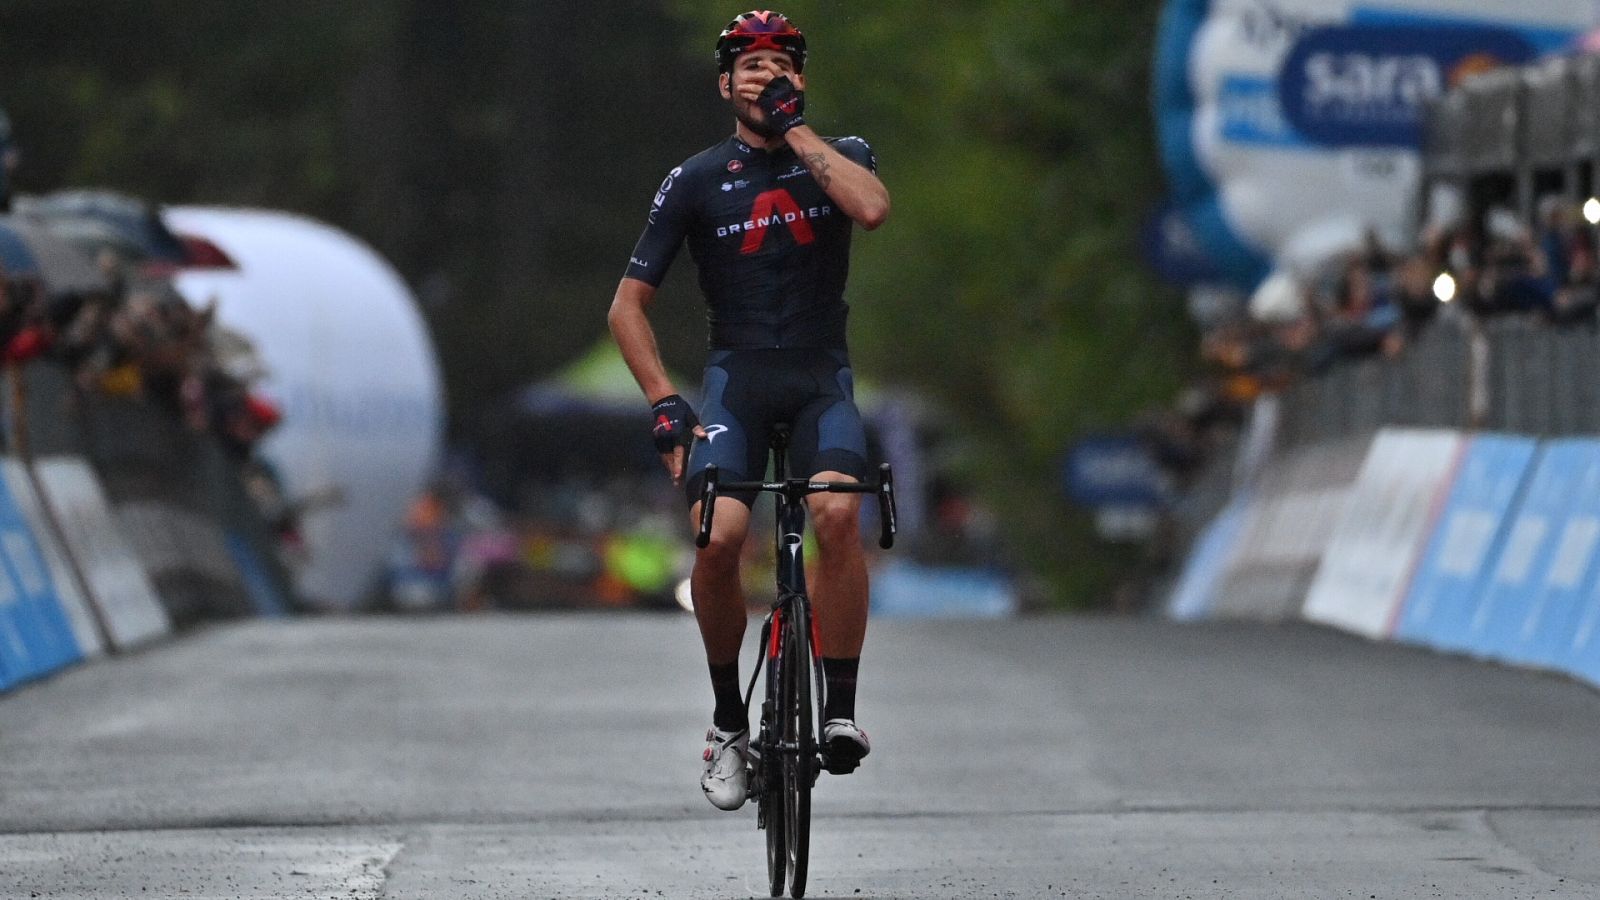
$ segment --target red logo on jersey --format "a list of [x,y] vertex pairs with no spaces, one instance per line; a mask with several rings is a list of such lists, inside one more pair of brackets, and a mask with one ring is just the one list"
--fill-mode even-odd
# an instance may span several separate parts
[[727,165],[727,170],[731,173],[737,173],[743,169],[744,165],[742,161],[736,159],[728,161]]
[[803,211],[786,189],[777,189],[759,194],[754,200],[750,220],[753,226],[747,229],[741,251],[745,255],[754,254],[762,248],[769,226],[776,224],[787,224],[796,243],[800,245],[808,245],[815,240],[814,232]]

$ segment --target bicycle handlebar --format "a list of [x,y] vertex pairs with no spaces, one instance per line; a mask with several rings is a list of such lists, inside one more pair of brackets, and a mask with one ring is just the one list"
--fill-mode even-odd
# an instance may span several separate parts
[[785,494],[797,498],[816,493],[874,493],[878,497],[881,528],[879,546],[885,550],[892,549],[897,531],[897,510],[893,489],[892,468],[887,462],[879,466],[879,479],[877,484],[862,482],[814,482],[807,479],[793,479],[775,482],[720,482],[718,466],[709,465],[705,468],[699,531],[695,539],[696,547],[708,547],[714,518],[715,501],[722,492],[765,492]]

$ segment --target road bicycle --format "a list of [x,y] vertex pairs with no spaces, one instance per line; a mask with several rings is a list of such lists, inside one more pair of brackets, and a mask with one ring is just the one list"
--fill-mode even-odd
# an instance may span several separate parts
[[819,704],[812,702],[825,692],[816,624],[806,590],[802,546],[806,519],[804,498],[817,492],[877,494],[881,524],[880,547],[891,549],[896,532],[896,511],[890,464],[880,465],[878,482],[820,482],[788,477],[786,457],[788,431],[779,427],[772,436],[773,481],[720,482],[717,466],[706,467],[697,547],[709,544],[716,500],[720,493],[766,492],[776,496],[776,597],[762,627],[758,652],[762,655],[753,671],[744,704],[749,707],[758,678],[765,672],[765,687],[758,730],[749,743],[749,796],[756,801],[758,828],[765,831],[770,895],[774,896],[804,897],[808,870],[811,792],[821,770],[843,775],[854,769],[856,761],[832,760],[817,743]]

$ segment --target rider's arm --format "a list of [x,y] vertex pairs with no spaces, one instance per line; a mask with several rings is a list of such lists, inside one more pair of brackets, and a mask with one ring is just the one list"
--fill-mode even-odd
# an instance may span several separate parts
[[890,211],[890,197],[886,188],[870,168],[851,159],[832,146],[807,125],[799,125],[785,133],[785,139],[809,170],[816,181],[846,215],[867,230],[877,229],[887,218]]
[[608,313],[608,325],[630,370],[651,404],[676,392],[662,363],[647,312],[685,237],[692,216],[691,185],[685,184],[683,168],[679,166],[669,173],[654,196],[645,228],[633,251]]
[[647,309],[654,299],[657,287],[632,277],[624,277],[619,284],[608,314],[608,324],[626,363],[650,404],[678,392],[670,380],[660,356],[653,330],[648,320]]

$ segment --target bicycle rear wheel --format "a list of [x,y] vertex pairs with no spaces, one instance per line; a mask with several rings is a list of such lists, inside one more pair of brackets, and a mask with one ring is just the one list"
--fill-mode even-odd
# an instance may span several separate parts
[[[786,704],[782,687],[783,669],[781,651],[763,657],[766,668],[766,698],[762,707],[759,804],[758,815],[759,824],[765,829],[770,896],[781,897],[785,891],[787,870],[786,819],[782,773],[784,754],[779,745],[783,739],[782,710]],[[786,641],[781,627],[772,638],[781,647]]]
[[782,718],[786,751],[783,756],[783,778],[786,852],[790,897],[804,898],[808,871],[811,792],[816,776],[817,750],[814,738],[814,713],[811,694],[812,666],[810,611],[803,601],[791,604],[786,626],[782,681],[785,702]]

